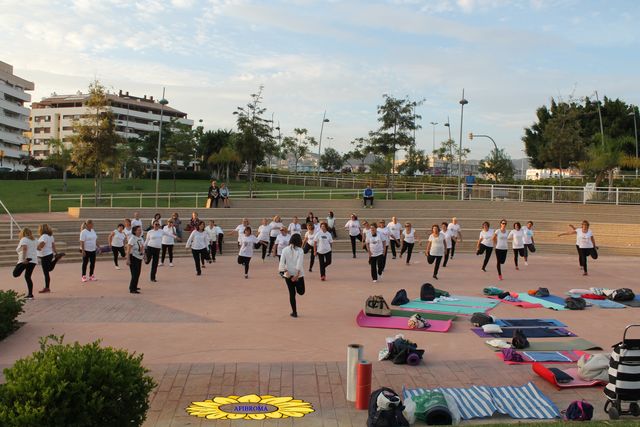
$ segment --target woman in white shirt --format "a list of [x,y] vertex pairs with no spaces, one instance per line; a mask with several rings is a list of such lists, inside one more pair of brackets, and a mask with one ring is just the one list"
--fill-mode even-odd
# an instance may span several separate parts
[[516,270],[519,270],[518,260],[518,256],[525,257],[525,246],[524,242],[525,236],[525,231],[521,228],[521,224],[518,222],[514,222],[514,229],[509,232],[508,238],[512,240],[512,247],[514,255],[514,261]]
[[273,250],[275,255],[280,259],[282,251],[289,243],[291,237],[288,233],[288,229],[286,227],[282,226],[280,230],[280,234],[276,237]]
[[528,265],[528,256],[529,252],[534,253],[536,252],[535,244],[534,239],[534,232],[533,230],[534,224],[532,221],[528,221],[525,229],[524,230],[524,255],[525,265]]
[[270,229],[269,240],[268,255],[271,256],[276,239],[280,233],[280,231],[283,226],[280,215],[275,215],[269,225]]
[[[82,282],[87,282],[87,280],[95,281],[97,280],[94,274],[97,250],[98,246],[97,239],[97,235],[93,227],[93,221],[90,219],[84,223],[84,228],[80,234],[80,247],[82,255],[82,274],[81,278]],[[86,276],[87,269],[87,265],[89,265],[89,277]]]
[[435,263],[433,273],[433,278],[437,280],[438,279],[437,275],[439,270],[440,264],[447,248],[447,246],[444,234],[440,232],[440,228],[437,224],[433,224],[432,227],[430,236],[428,238],[427,247],[424,254],[427,256],[427,260],[430,265]]
[[476,247],[476,255],[484,254],[484,258],[482,266],[482,271],[486,272],[486,267],[493,251],[493,242],[494,230],[490,228],[490,223],[486,221],[482,223],[482,228],[480,232]]
[[461,227],[456,217],[453,217],[450,223],[447,228],[450,232],[451,236],[450,258],[452,259],[454,258],[456,245],[458,242],[462,242],[463,236],[462,238]]
[[208,257],[209,240],[208,235],[205,231],[205,224],[203,221],[199,221],[196,229],[192,231],[185,245],[186,248],[191,248],[192,255],[195,263],[197,276],[201,276],[201,264],[203,269],[205,266],[205,261]]
[[16,249],[16,253],[18,254],[18,262],[13,271],[13,277],[17,278],[24,272],[25,276],[24,276],[28,291],[26,298],[29,299],[33,299],[33,287],[32,274],[37,264],[37,244],[33,235],[30,229],[25,227],[19,232],[19,243]]
[[237,235],[238,247],[240,247],[241,241],[244,235],[244,229],[250,225],[249,220],[246,218],[242,218],[242,223],[237,226],[234,230],[234,232],[238,234]]
[[122,223],[117,225],[117,228],[111,232],[108,238],[108,242],[111,248],[113,254],[113,258],[116,270],[120,270],[118,263],[118,256],[125,258],[125,243],[128,239],[124,231],[126,227]]
[[239,252],[237,260],[238,264],[244,266],[244,276],[246,280],[248,278],[249,266],[251,259],[253,255],[254,245],[258,243],[258,239],[252,235],[252,231],[250,226],[246,226],[244,230],[244,234],[241,239],[240,244]]
[[222,255],[223,253],[224,233],[223,229],[220,226],[216,225],[217,239],[217,244],[218,254]]
[[124,225],[123,232],[125,235],[125,247],[126,249],[126,244],[131,236],[132,236],[132,223],[130,219],[126,218],[125,220],[124,218]]
[[384,238],[377,231],[377,225],[373,222],[370,226],[370,233],[367,235],[365,243],[369,256],[369,262],[371,270],[371,275],[373,283],[376,283],[383,272],[383,256],[385,248]]
[[145,251],[144,248],[144,240],[142,237],[142,227],[138,225],[132,227],[132,233],[127,242],[126,256],[127,260],[126,262],[130,269],[131,277],[129,288],[130,293],[135,294],[140,294],[138,284],[142,266]]
[[397,217],[393,216],[390,222],[387,226],[387,230],[389,231],[390,245],[392,253],[392,258],[396,259],[397,254],[396,253],[396,249],[400,247],[402,225],[398,222]]
[[442,265],[443,268],[446,267],[449,259],[453,240],[451,230],[448,229],[449,224],[446,222],[441,222],[441,232],[445,238],[446,248]]
[[44,275],[45,281],[45,287],[38,293],[50,293],[50,274],[54,269],[57,263],[66,254],[62,252],[57,254],[55,241],[51,227],[47,224],[40,224],[38,232],[39,236],[37,247],[37,255],[40,261]]
[[406,264],[409,266],[413,249],[416,242],[415,235],[415,231],[412,227],[412,224],[407,222],[405,225],[405,228],[402,232],[401,237],[402,245],[400,255],[401,259],[406,251],[407,253]]
[[151,263],[150,280],[153,282],[157,282],[156,277],[162,247],[162,243],[164,235],[171,236],[174,240],[176,237],[174,233],[168,231],[166,232],[162,229],[159,221],[154,221],[152,225],[153,228],[147,232],[147,236],[145,241],[146,255],[145,264]]
[[314,252],[318,258],[320,266],[320,271],[321,281],[326,281],[326,269],[332,262],[332,249],[333,237],[328,228],[328,224],[324,222],[320,224],[321,230],[315,235],[314,242]]
[[316,233],[314,225],[312,222],[306,224],[307,230],[304,237],[302,245],[303,250],[304,254],[310,253],[309,272],[312,272],[312,269],[315,262],[315,253],[313,249],[314,247],[314,241]]
[[217,227],[214,220],[210,220],[208,225],[206,226],[205,231],[207,233],[209,241],[208,250],[208,256],[207,256],[209,263],[216,262],[217,247],[218,233]]
[[298,234],[301,235],[302,229],[301,225],[299,222],[299,218],[296,216],[294,216],[292,222],[293,220],[293,222],[289,224],[288,229],[290,235]]
[[280,274],[285,280],[289,293],[290,304],[292,311],[290,316],[296,318],[297,314],[296,294],[301,295],[305,294],[304,271],[304,254],[301,248],[302,244],[302,240],[300,234],[296,234],[291,237],[288,245],[283,249],[279,264],[279,270]]
[[572,230],[567,232],[558,234],[560,236],[576,234],[576,244],[578,249],[580,266],[583,271],[584,276],[588,276],[588,271],[587,260],[590,255],[594,260],[598,258],[597,248],[594,236],[591,230],[589,230],[590,225],[587,220],[583,220],[581,224],[581,228],[579,229],[572,225],[568,225]]
[[353,258],[356,258],[356,240],[362,241],[362,231],[360,222],[355,214],[351,214],[350,219],[345,225],[345,229],[348,231],[351,243]]
[[386,227],[386,224],[384,220],[380,220],[377,225],[377,233],[380,234],[384,244],[384,249],[382,265],[382,271],[384,272],[386,265],[387,258],[390,241],[389,231]]
[[163,266],[167,252],[169,256],[169,267],[173,267],[173,251],[176,240],[180,240],[180,236],[179,238],[176,227],[173,219],[169,219],[166,225],[162,228],[163,233],[161,243],[161,255],[160,266]]
[[267,218],[263,218],[262,223],[258,229],[258,234],[257,238],[258,240],[258,244],[256,244],[256,249],[261,249],[262,253],[262,261],[264,262],[265,260],[270,240],[270,235],[271,229]]
[[505,263],[508,251],[508,233],[506,229],[507,223],[506,219],[502,219],[500,223],[500,229],[496,230],[493,237],[493,241],[495,248],[496,257],[497,263],[497,268],[498,276],[499,280],[503,280],[501,266]]

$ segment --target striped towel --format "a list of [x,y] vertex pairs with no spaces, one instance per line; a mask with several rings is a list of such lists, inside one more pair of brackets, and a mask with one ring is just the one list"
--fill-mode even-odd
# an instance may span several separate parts
[[[490,417],[496,412],[518,419],[551,419],[560,417],[559,409],[532,383],[530,382],[521,387],[508,386],[502,387],[474,386],[470,388],[439,388],[435,389],[451,396],[456,402],[460,411],[461,418],[465,420]],[[426,389],[404,389],[404,399],[423,394]]]

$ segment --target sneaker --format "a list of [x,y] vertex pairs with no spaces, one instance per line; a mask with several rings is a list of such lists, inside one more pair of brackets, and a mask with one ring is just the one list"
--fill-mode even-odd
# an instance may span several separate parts
[[89,279],[92,281],[97,281],[97,277],[96,279],[95,275],[91,275]]
[[309,272],[312,272],[312,269],[310,267]]
[[62,252],[58,253],[54,256],[54,263],[57,263],[59,260],[60,259],[66,255],[66,253]]
[[160,267],[164,266],[164,262],[161,262],[157,265]]
[[438,279],[437,275],[433,275],[433,277],[435,280],[439,280]]
[[292,312],[291,314],[290,312],[290,316],[294,318],[297,318],[297,314],[296,312]]
[[172,262],[170,262],[169,265],[169,267],[173,267],[174,266]]
[[246,279],[248,279],[248,274],[245,274],[244,277]]
[[321,276],[321,281],[326,281],[326,276]]
[[117,270],[121,270],[122,269],[118,266],[115,266],[116,271]]
[[28,300],[33,300],[34,298],[34,296],[32,295],[27,295],[26,298]]
[[50,289],[48,288],[43,288],[43,289],[38,292],[41,293],[49,293],[50,291]]
[[374,283],[375,283],[379,282],[376,280],[371,281]]
[[583,276],[588,276],[588,272],[584,271],[586,272],[583,272]]
[[528,266],[528,262],[526,261],[524,262],[525,266]]
[[502,275],[498,275],[499,280],[503,280],[503,279]]
[[396,256],[393,256],[392,259],[396,259]]
[[82,282],[87,282],[88,280],[87,276],[82,276],[81,278]]
[[519,267],[517,266],[514,268],[517,270],[519,270]]
[[197,276],[201,276],[202,272],[201,274],[201,271],[198,271],[197,274]]

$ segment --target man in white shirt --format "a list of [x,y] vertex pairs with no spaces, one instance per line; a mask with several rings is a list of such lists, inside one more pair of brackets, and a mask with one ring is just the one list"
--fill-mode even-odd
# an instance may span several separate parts
[[384,241],[380,234],[377,231],[377,224],[371,223],[370,232],[366,239],[366,247],[369,254],[369,262],[371,269],[371,275],[373,283],[377,283],[378,277],[382,272],[383,268],[383,256],[385,249]]
[[396,248],[399,248],[401,239],[400,234],[402,230],[402,225],[398,222],[397,217],[393,216],[391,221],[386,227],[389,233],[391,252],[392,250],[392,259],[396,259]]
[[450,259],[453,259],[455,254],[455,250],[457,242],[462,242],[463,239],[461,231],[461,227],[456,217],[453,217],[450,224],[448,224],[447,230],[450,231],[451,241]]
[[143,224],[142,226],[142,221],[140,220],[140,216],[139,212],[134,212],[134,217],[131,221],[131,227],[139,226],[141,229],[142,233],[140,237],[143,237],[144,233]]

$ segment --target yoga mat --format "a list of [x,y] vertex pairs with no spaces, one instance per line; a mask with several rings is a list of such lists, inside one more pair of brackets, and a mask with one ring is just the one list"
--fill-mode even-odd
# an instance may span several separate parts
[[450,297],[458,299],[455,301],[441,301],[442,304],[458,305],[478,307],[494,307],[498,304],[494,300],[486,297],[464,296],[460,295],[451,295]]
[[457,319],[457,315],[443,314],[426,312],[422,311],[418,311],[398,309],[391,309],[392,316],[403,317],[410,317],[415,314],[419,314],[421,316],[426,319],[441,320],[453,320]]
[[[532,360],[524,355],[524,351],[517,352],[522,355],[524,360],[523,362],[507,361],[504,360],[504,356],[502,352],[495,353],[499,359],[501,359],[505,364],[510,365],[518,365],[538,363],[534,360]],[[568,358],[573,360],[557,361],[548,361],[544,363],[553,364],[570,363],[574,363],[578,361],[581,355],[587,354],[581,351],[576,351],[572,354],[568,354],[571,352],[563,352]],[[554,353],[559,353],[557,352],[551,352]]]
[[590,299],[586,299],[584,300],[588,302],[586,303],[591,303],[592,305],[597,306],[600,308],[607,309],[622,309],[628,307],[625,305],[614,301],[608,300],[600,300]]
[[[521,301],[517,302],[501,300],[500,301],[504,304],[506,304],[516,306],[523,308],[542,308],[544,307],[540,304]],[[491,296],[488,298],[499,300],[500,299],[496,296]]]
[[541,304],[543,307],[555,310],[568,310],[564,306],[564,304],[559,304],[552,302],[550,302],[540,298],[530,296],[525,292],[520,292],[518,298],[521,300],[526,302],[535,303]]
[[559,296],[553,295],[548,295],[550,296],[542,297],[535,297],[543,300],[549,302],[558,304],[564,306],[565,304],[565,298],[563,298]]
[[346,399],[347,401],[354,402],[356,401],[357,364],[360,359],[362,359],[363,354],[363,346],[359,344],[350,344],[347,348],[347,376]]
[[[640,307],[640,300],[637,299],[637,296],[636,299],[627,301],[619,301],[620,304],[622,304],[628,307]],[[619,302],[618,301],[614,301],[617,302]]]
[[495,323],[502,327],[515,327],[519,328],[540,327],[566,327],[567,325],[555,319],[527,318],[513,318],[509,319],[496,319],[494,323]]
[[[547,338],[570,337],[578,336],[564,328],[527,328],[524,332],[527,338]],[[513,338],[513,332],[518,328],[503,328],[503,332],[500,334],[489,334],[484,332],[482,328],[472,328],[471,330],[479,336],[483,338]]]
[[417,329],[412,329],[408,327],[407,318],[401,317],[380,317],[366,316],[363,311],[360,311],[356,319],[357,324],[361,327],[395,329],[431,332],[447,332],[450,328],[452,323],[451,320],[428,320],[431,326],[429,328]]
[[493,307],[485,307],[471,306],[455,305],[447,303],[435,303],[423,301],[417,299],[399,307],[406,310],[406,309],[455,314],[460,314],[471,315],[478,312],[486,312],[501,302],[497,301],[493,302]]
[[536,362],[532,364],[532,370],[541,377],[555,386],[559,389],[565,388],[586,387],[590,387],[604,385],[605,382],[598,380],[584,380],[579,377],[577,368],[572,368],[562,369],[565,373],[574,378],[570,383],[558,383],[555,378],[554,374],[550,370],[540,363]]
[[[530,346],[525,350],[530,351],[550,351],[573,350],[603,350],[601,347],[594,343],[581,338],[576,338],[576,339],[561,341],[530,341]],[[495,351],[500,351],[500,349],[490,346]]]
[[355,408],[361,410],[367,410],[371,393],[372,366],[370,361],[362,360],[358,362],[357,371],[357,387]]

